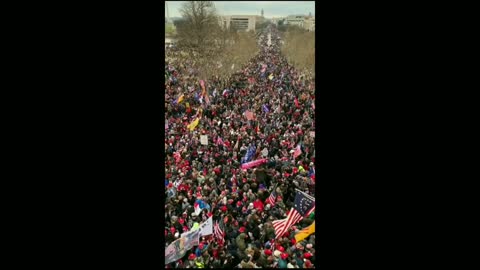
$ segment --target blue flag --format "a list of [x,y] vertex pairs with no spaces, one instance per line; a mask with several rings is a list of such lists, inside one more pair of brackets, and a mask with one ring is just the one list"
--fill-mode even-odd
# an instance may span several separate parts
[[299,213],[302,217],[305,216],[308,211],[312,209],[315,205],[315,199],[311,196],[303,192],[299,192],[297,191],[295,198],[293,209]]
[[261,106],[263,107],[262,108],[265,113],[268,113],[270,111],[266,104],[265,104]]
[[245,159],[245,162],[247,162],[251,161],[254,156],[254,155],[256,151],[256,147],[253,145],[251,145],[247,151]]
[[251,145],[248,149],[244,157],[243,159],[242,157],[242,164],[251,161],[251,159],[252,159],[256,149],[255,150],[255,146]]

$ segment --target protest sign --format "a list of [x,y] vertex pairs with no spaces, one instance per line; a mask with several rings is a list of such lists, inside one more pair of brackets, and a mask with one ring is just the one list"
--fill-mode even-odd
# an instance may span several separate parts
[[208,145],[208,135],[200,135],[200,141],[202,145]]
[[253,120],[254,118],[254,114],[252,112],[248,111],[247,112],[246,110],[245,115],[248,120]]
[[213,234],[213,218],[211,217],[206,220],[208,221],[203,222],[200,226],[198,232],[199,230],[200,236],[210,235]]

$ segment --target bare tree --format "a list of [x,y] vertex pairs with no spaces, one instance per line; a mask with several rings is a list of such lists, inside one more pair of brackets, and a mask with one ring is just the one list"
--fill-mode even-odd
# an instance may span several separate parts
[[195,61],[195,68],[197,75],[203,79],[208,79],[216,75],[225,78],[232,74],[256,54],[257,50],[257,45],[254,34],[248,33],[238,33],[237,29],[232,25],[222,27],[220,19],[216,12],[214,5],[212,1],[187,1],[182,6],[180,11],[184,20],[176,24],[178,44],[179,48],[190,56]]
[[285,34],[284,35],[285,44],[282,47],[282,52],[290,63],[299,69],[307,71],[314,74],[315,70],[315,34],[299,27],[295,26],[288,26]]
[[216,38],[214,33],[218,32],[219,22],[215,7],[212,1],[187,1],[181,7],[180,11],[185,22],[177,29],[179,41],[184,46],[201,52],[203,50],[208,46],[213,45]]

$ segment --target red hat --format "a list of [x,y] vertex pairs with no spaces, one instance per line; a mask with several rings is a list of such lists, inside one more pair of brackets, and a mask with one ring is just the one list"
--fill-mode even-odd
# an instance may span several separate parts
[[284,246],[280,246],[276,249],[280,251],[280,252],[284,252],[286,250],[282,247]]
[[227,207],[226,206],[222,206],[221,209],[224,213],[225,212],[227,211]]
[[174,227],[171,227],[170,230],[172,233],[173,234],[174,234],[176,230],[175,229]]
[[310,253],[308,252],[304,254],[304,258],[306,259],[310,259],[313,255]]
[[295,245],[296,243],[296,239],[294,238],[292,238],[291,243]]
[[190,260],[194,260],[196,257],[197,256],[193,253],[191,253],[188,258]]
[[305,262],[305,266],[307,267],[311,267],[312,266],[312,262],[311,264],[310,260],[306,260]]
[[204,244],[202,243],[199,244],[199,249],[203,249],[204,248]]
[[168,184],[168,188],[170,188],[174,185],[171,183],[170,183]]
[[282,253],[281,256],[281,258],[285,260],[287,257],[288,259],[288,254],[286,253]]
[[272,251],[270,249],[266,249],[264,252],[266,256],[271,256],[272,255]]
[[207,215],[208,217],[212,217],[213,216],[212,212],[208,212]]
[[180,224],[184,224],[184,219],[180,218],[178,220]]
[[241,233],[245,232],[246,228],[245,227],[241,227],[239,230],[240,234]]
[[237,204],[237,206],[241,206],[242,205],[241,201],[238,201]]
[[183,226],[183,231],[185,232],[189,230],[190,229],[186,226]]

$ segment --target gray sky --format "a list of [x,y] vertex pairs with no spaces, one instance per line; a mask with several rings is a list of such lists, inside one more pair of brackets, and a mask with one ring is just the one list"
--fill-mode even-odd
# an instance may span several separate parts
[[[284,17],[290,15],[307,15],[311,12],[315,16],[315,1],[213,1],[219,15],[260,15],[261,9],[264,8],[264,16],[268,18],[277,17]],[[169,10],[170,17],[181,17],[180,10],[181,4],[187,1],[167,1]]]

